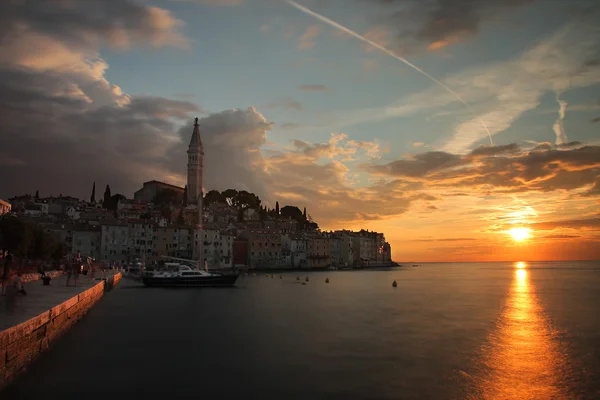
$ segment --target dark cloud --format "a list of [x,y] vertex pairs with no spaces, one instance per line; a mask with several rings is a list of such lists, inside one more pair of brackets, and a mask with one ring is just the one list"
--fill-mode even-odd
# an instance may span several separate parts
[[291,110],[302,111],[305,109],[300,102],[295,100],[291,98],[284,98],[284,99],[263,105],[260,109],[272,109],[281,108],[287,110]]
[[415,239],[410,241],[423,242],[449,242],[470,241],[475,241],[478,239],[474,238],[442,238],[438,239]]
[[600,122],[600,117],[599,117],[592,119],[591,122],[593,123]]
[[23,0],[15,1],[9,0],[0,2],[0,35],[4,39],[19,40],[23,34],[34,32],[40,35],[53,38],[70,46],[87,49],[105,43],[115,47],[127,47],[132,44],[147,43],[155,46],[172,45],[187,46],[187,40],[176,31],[183,23],[172,16],[169,11],[131,0],[110,1],[100,0]]
[[292,130],[304,128],[313,126],[313,125],[301,123],[291,123],[287,122],[289,123],[284,123],[280,125],[279,126],[284,129],[288,130]]
[[[204,186],[211,189],[224,190],[228,188],[252,191],[264,199],[269,199],[270,178],[264,171],[264,160],[259,148],[266,143],[266,134],[272,127],[274,123],[268,121],[254,108],[243,109],[232,109],[213,114],[199,120],[201,135],[205,153],[204,164]],[[184,175],[187,158],[186,152],[192,131],[192,125],[191,121],[177,132],[181,142],[168,153],[168,165],[173,174]]]
[[[418,154],[409,159],[395,161],[382,165],[370,165],[365,168],[376,174],[384,175],[411,180],[418,180],[430,187],[441,187],[466,188],[488,192],[508,193],[528,191],[537,191],[548,192],[558,190],[569,190],[583,188],[590,185],[597,185],[600,166],[600,146],[576,146],[572,143],[564,149],[548,146],[537,146],[534,150],[517,153],[515,145],[501,146],[494,148],[475,149],[472,153],[462,156],[441,152],[430,152]],[[510,149],[511,155],[500,155]],[[593,195],[596,186],[588,194]]]
[[[93,107],[79,91],[64,91],[68,84],[61,77],[18,71],[2,70],[0,74],[0,163],[2,167],[2,196],[8,196],[38,190],[47,194],[69,193],[79,195],[95,180],[110,183],[115,190],[129,192],[145,179],[159,173],[158,167],[164,160],[164,149],[169,146],[175,136],[177,119],[190,112],[198,110],[196,106],[190,103],[159,98],[131,98],[130,103],[120,106],[107,106]],[[17,159],[18,163],[9,161]]]
[[[104,78],[108,64],[98,57],[98,50],[102,44],[118,47],[142,44],[157,46],[186,44],[178,32],[181,22],[172,17],[168,11],[133,1],[108,2],[101,0],[43,0],[3,1],[0,6],[0,82],[0,151],[1,195],[6,197],[38,190],[43,194],[67,193],[85,198],[93,181],[111,185],[113,191],[131,195],[145,180],[156,179],[184,185],[187,141],[191,132],[191,122],[179,129],[191,116],[204,114],[198,106],[189,102],[156,97],[130,96]],[[262,182],[260,178],[251,179],[253,167],[260,171],[260,155],[258,148],[265,143],[265,132],[272,126],[254,109],[225,111],[202,118],[202,128],[211,133],[205,138],[207,149],[207,182],[218,187],[243,181],[250,184]]]
[[413,158],[404,160],[399,160],[391,162],[387,164],[378,166],[374,165],[369,168],[372,172],[385,174],[393,176],[413,177],[414,178],[427,176],[435,172],[453,168],[465,163],[465,161],[458,155],[438,151],[415,154]]
[[541,238],[550,239],[576,239],[581,237],[582,236],[574,235],[568,235],[557,234],[553,235],[546,235]]
[[470,152],[471,156],[487,156],[507,154],[512,154],[517,153],[521,150],[517,144],[513,143],[513,144],[504,145],[500,146],[488,146],[484,145],[477,148]]
[[381,18],[382,22],[396,34],[396,41],[392,47],[396,47],[404,52],[416,50],[423,45],[433,50],[470,38],[479,33],[483,23],[508,15],[516,9],[535,2],[538,0],[434,0],[425,2],[417,0],[378,0],[377,3],[383,7],[388,15]]
[[327,86],[318,84],[320,85],[313,84],[315,85],[301,85],[299,88],[300,90],[305,91],[325,91],[327,90]]

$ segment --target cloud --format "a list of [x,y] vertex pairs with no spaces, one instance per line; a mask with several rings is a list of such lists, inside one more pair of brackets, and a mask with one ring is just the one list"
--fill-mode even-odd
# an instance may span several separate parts
[[[245,109],[232,109],[213,114],[199,120],[201,135],[205,153],[204,160],[204,188],[223,190],[230,188],[252,191],[262,197],[268,197],[269,180],[264,171],[264,160],[259,148],[267,143],[267,132],[273,127],[273,123],[269,121],[255,109],[251,107]],[[186,153],[193,126],[191,120],[178,131],[179,141],[171,150],[168,155],[168,166],[173,176],[180,179],[180,184],[185,184],[185,178],[184,174],[187,157]]]
[[283,123],[280,125],[279,126],[284,129],[291,130],[299,129],[309,127],[313,127],[314,125],[307,124],[303,123],[293,123],[287,122],[289,123]]
[[567,102],[559,98],[559,92],[556,95],[556,100],[559,105],[558,117],[556,121],[553,126],[553,129],[556,135],[556,139],[555,143],[558,145],[562,144],[568,141],[566,133],[564,127],[564,120],[565,114],[568,104]]
[[319,25],[310,25],[304,32],[300,38],[298,46],[298,49],[308,49],[313,47],[318,36],[320,32],[320,28]]
[[469,241],[475,241],[479,239],[473,238],[440,238],[438,239],[415,239],[410,241],[423,242],[450,242]]
[[[441,143],[440,150],[450,153],[465,153],[482,140],[488,140],[488,134],[481,121],[485,123],[491,134],[495,135],[508,129],[526,112],[538,107],[544,95],[550,92],[555,93],[600,84],[600,65],[585,65],[591,54],[595,54],[600,43],[600,28],[589,18],[570,23],[513,59],[481,66],[474,66],[447,77],[442,81],[473,107],[473,114],[457,101],[456,97],[435,86],[408,96],[384,107],[347,110],[334,115],[336,128],[341,128],[391,118],[396,118],[423,113],[435,113],[448,112],[455,116],[453,125],[449,124],[450,129],[449,136]],[[548,121],[549,134],[554,122]]]
[[[157,97],[129,95],[107,80],[105,75],[108,65],[99,55],[99,48],[104,45],[120,48],[142,45],[159,46],[167,45],[180,46],[187,42],[178,31],[182,23],[165,10],[130,1],[114,2],[84,0],[75,2],[26,0],[18,2],[3,2],[0,8],[0,123],[0,161],[3,165],[2,196],[11,196],[39,189],[42,194],[70,193],[77,196],[85,197],[92,181],[109,183],[114,191],[130,195],[146,180],[155,179],[181,184],[186,161],[185,151],[187,143],[181,141],[180,126],[193,115],[200,115],[205,112],[194,103]],[[207,158],[217,166],[212,171],[217,171],[224,159],[218,160],[219,150],[226,157],[231,156],[231,171],[241,179],[257,161],[258,148],[265,142],[265,133],[271,126],[255,109],[223,111],[202,119],[202,125],[214,134],[205,140],[213,151]],[[191,130],[189,123],[184,130]]]
[[304,109],[301,103],[291,98],[287,97],[278,101],[266,104],[260,107],[263,109],[272,109],[281,108],[286,110],[290,110],[303,111]]
[[548,239],[576,239],[581,237],[582,236],[574,235],[570,235],[557,234],[553,235],[546,235],[541,238]]
[[303,91],[326,91],[327,89],[328,88],[324,85],[318,84],[313,84],[311,85],[301,85],[299,89]]
[[245,2],[243,1],[245,0],[172,0],[170,1],[188,2],[197,4],[202,5],[225,6],[232,6],[239,5]]
[[494,193],[547,192],[562,190],[585,190],[596,184],[600,165],[600,146],[594,146],[535,148],[530,151],[519,151],[517,146],[513,144],[504,146],[480,147],[465,155],[457,155],[438,151],[421,153],[381,165],[372,164],[364,166],[370,173],[421,182],[431,188],[441,188],[468,189],[481,192]]
[[592,219],[588,219],[568,220],[556,221],[540,222],[527,225],[531,228],[535,230],[548,230],[565,229],[588,230],[592,230],[596,231],[600,230],[600,218],[596,218]]
[[168,11],[158,7],[149,6],[130,0],[111,2],[100,0],[81,0],[75,1],[53,0],[24,0],[2,2],[0,6],[0,35],[13,43],[2,43],[12,52],[30,53],[35,38],[47,38],[61,43],[67,48],[80,51],[91,47],[95,48],[104,44],[117,48],[126,48],[136,44],[147,44],[157,47],[168,45],[187,46],[189,41],[178,31],[183,25],[182,21],[177,19]]
[[514,13],[514,10],[535,2],[537,0],[481,0],[477,1],[435,0],[424,2],[416,0],[380,0],[376,2],[384,9],[386,16],[379,19],[381,23],[385,25],[378,27],[387,41],[394,41],[394,47],[403,53],[414,52],[424,48],[431,50],[438,50],[453,44],[468,40],[479,33],[483,25],[491,21],[499,20]]

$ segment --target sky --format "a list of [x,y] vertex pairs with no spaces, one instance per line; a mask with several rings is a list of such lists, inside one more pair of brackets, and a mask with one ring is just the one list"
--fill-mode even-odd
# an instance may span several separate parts
[[194,117],[199,117],[205,151],[204,186],[205,190],[234,188],[258,194],[265,204],[304,206],[323,229],[367,229],[386,233],[396,261],[471,261],[600,259],[600,25],[600,6],[595,0],[369,0],[185,0],[9,0],[0,3],[0,198],[39,191],[41,196],[65,194],[87,199],[94,183],[130,197],[144,182],[152,179],[185,185],[186,153]]

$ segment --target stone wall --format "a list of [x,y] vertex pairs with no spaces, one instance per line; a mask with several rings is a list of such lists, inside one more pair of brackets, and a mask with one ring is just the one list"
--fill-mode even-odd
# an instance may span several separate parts
[[110,279],[112,288],[122,278],[119,272],[113,277],[99,283],[76,296],[29,320],[18,325],[0,332],[0,390],[19,375],[26,371],[27,367],[42,353],[47,350],[54,343],[73,325],[86,314],[89,309],[102,297]]
[[104,291],[108,291],[112,290],[112,288],[118,284],[122,277],[122,273],[118,273],[108,278],[106,278],[106,284],[104,290]]

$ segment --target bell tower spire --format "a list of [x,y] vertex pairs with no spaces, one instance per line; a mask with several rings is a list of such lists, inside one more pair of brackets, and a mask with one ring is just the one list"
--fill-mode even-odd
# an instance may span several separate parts
[[187,203],[190,205],[197,205],[198,209],[198,224],[202,226],[202,200],[203,166],[203,158],[204,154],[198,120],[198,118],[195,118],[193,130],[187,153],[188,154],[187,175]]

